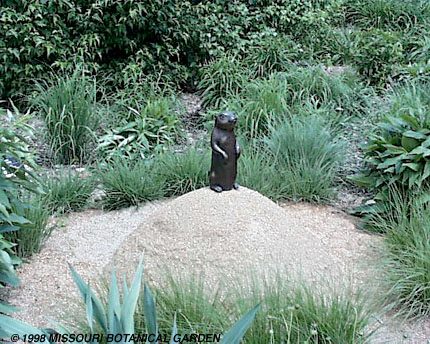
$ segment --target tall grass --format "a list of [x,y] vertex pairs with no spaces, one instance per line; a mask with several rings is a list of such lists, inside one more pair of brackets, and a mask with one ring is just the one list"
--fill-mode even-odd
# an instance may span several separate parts
[[42,200],[51,213],[62,214],[81,211],[86,208],[89,199],[96,186],[96,183],[93,177],[82,178],[77,172],[65,171],[60,171],[57,175],[44,177],[43,186],[46,193],[42,196]]
[[98,89],[95,80],[85,75],[85,71],[79,67],[72,75],[58,75],[52,74],[50,79],[43,81],[37,81],[35,85],[36,96],[31,98],[30,102],[43,119],[46,126],[46,138],[52,155],[56,163],[65,164],[76,163],[81,163],[89,159],[91,152],[91,146],[94,142],[94,132],[97,127],[99,120],[97,112],[97,104],[96,100]]
[[332,199],[336,195],[335,178],[343,158],[343,143],[335,137],[322,119],[318,117],[303,118],[293,117],[277,126],[273,127],[269,136],[264,142],[273,156],[277,172],[282,179],[283,197],[292,200],[304,200],[322,202]]
[[29,257],[38,252],[42,249],[44,243],[49,236],[53,228],[54,227],[48,225],[49,216],[50,214],[48,208],[39,195],[30,195],[25,198],[29,206],[25,210],[25,216],[30,222],[21,225],[19,230],[6,233],[4,233],[4,237],[17,245],[13,248],[14,252],[20,257]]
[[[278,276],[271,278],[258,278],[254,276],[251,283],[244,284],[235,280],[229,280],[227,285],[216,290],[209,290],[198,277],[167,278],[163,286],[154,288],[157,302],[157,316],[160,321],[160,333],[169,333],[171,319],[176,314],[179,333],[221,333],[231,326],[232,321],[252,304],[261,303],[260,309],[244,339],[243,343],[284,343],[288,344],[305,343],[332,343],[353,344],[366,343],[373,334],[368,329],[371,319],[373,308],[360,291],[354,293],[348,286],[342,291],[326,288],[322,291],[311,287],[305,282]],[[145,329],[143,306],[139,306],[135,317],[136,331],[139,333]]]
[[386,233],[383,258],[381,262],[381,282],[387,288],[386,300],[394,309],[407,316],[430,316],[430,203],[430,193],[429,188],[413,192],[407,199],[398,197],[399,203],[394,205],[398,211],[394,217],[381,219],[379,223],[385,227]]
[[154,167],[150,160],[140,160],[136,162],[119,159],[115,159],[110,164],[101,166],[97,172],[104,191],[103,204],[104,208],[111,210],[132,206],[137,206],[141,203],[162,198],[164,194],[164,181],[157,176],[154,172]]
[[245,83],[249,80],[253,73],[253,71],[247,69],[238,57],[227,54],[219,58],[208,63],[201,68],[200,76],[200,80],[197,86],[200,94],[203,99],[203,104],[207,107],[219,107],[224,97],[237,94],[242,88]]
[[376,0],[347,0],[346,13],[347,21],[368,28],[372,27],[399,30],[409,29],[415,25],[423,22],[426,18],[430,17],[430,5],[425,1]]
[[273,73],[269,77],[252,80],[244,85],[242,91],[235,96],[228,98],[224,101],[223,108],[232,110],[238,114],[238,131],[245,134],[251,139],[267,133],[270,127],[292,115],[315,113],[321,108],[325,109],[324,113],[330,113],[330,117],[337,117],[339,121],[354,117],[360,117],[368,110],[368,102],[366,97],[371,95],[370,91],[361,85],[359,78],[353,71],[347,70],[339,74],[329,74],[320,66],[309,68],[291,66],[285,73]]
[[165,196],[178,196],[208,185],[208,172],[210,168],[210,157],[209,152],[198,147],[191,147],[181,153],[169,151],[159,155],[155,160],[156,166],[156,172],[162,181],[163,179],[165,190],[164,192]]

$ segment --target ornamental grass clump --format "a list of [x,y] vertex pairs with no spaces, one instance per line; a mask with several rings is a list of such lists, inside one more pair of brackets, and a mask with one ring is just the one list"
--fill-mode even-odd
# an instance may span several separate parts
[[50,79],[46,80],[36,81],[35,86],[35,91],[36,95],[29,100],[31,104],[44,121],[46,128],[46,140],[55,163],[63,164],[80,163],[87,161],[91,155],[92,146],[95,142],[95,137],[94,132],[97,128],[99,121],[97,98],[98,88],[95,79],[88,77],[82,68],[77,68],[73,74],[69,75],[58,75],[52,74]]

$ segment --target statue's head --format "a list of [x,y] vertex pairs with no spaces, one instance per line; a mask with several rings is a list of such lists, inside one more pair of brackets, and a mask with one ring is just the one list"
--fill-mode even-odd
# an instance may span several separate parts
[[229,111],[225,111],[215,116],[215,126],[221,129],[228,130],[233,130],[237,121],[237,117],[233,112]]

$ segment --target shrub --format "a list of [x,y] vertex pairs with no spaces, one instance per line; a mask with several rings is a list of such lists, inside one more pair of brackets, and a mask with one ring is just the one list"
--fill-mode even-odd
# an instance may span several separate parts
[[155,158],[156,172],[164,184],[164,195],[169,197],[172,196],[178,196],[208,185],[208,174],[210,167],[210,158],[207,151],[202,150],[197,147],[191,147],[181,153],[169,151],[159,155]]
[[74,212],[78,212],[84,210],[90,197],[96,186],[95,180],[91,177],[83,178],[76,172],[67,171],[62,170],[56,175],[50,176],[46,176],[43,182],[43,185],[45,192],[41,200],[50,212],[50,213],[63,214]]
[[[38,180],[34,172],[37,167],[31,154],[27,140],[23,135],[28,136],[32,135],[31,129],[25,123],[28,119],[28,115],[21,115],[16,107],[13,107],[14,111],[21,117],[18,121],[9,110],[6,117],[4,112],[0,110],[0,120],[10,122],[0,127],[0,242],[0,289],[6,285],[18,286],[20,282],[14,271],[15,266],[21,262],[19,258],[14,254],[13,249],[15,245],[8,240],[5,236],[7,233],[20,230],[24,225],[30,224],[30,220],[25,217],[29,215],[26,209],[28,205],[23,197],[24,191],[32,193],[39,193]],[[9,312],[14,309],[0,301],[1,312]]]
[[163,196],[165,187],[163,182],[154,172],[154,167],[151,161],[147,159],[136,162],[118,159],[116,159],[108,164],[103,165],[99,168],[98,175],[104,191],[103,204],[105,208],[110,210],[124,208],[122,207],[137,206],[143,202],[159,199]]
[[37,196],[29,195],[27,200],[25,200],[28,205],[25,210],[25,218],[29,220],[29,222],[22,225],[19,230],[5,233],[5,238],[14,244],[13,250],[17,256],[26,258],[31,256],[36,253],[40,252],[46,240],[49,236],[53,228],[52,226],[48,226],[49,215],[50,215],[45,203],[41,200],[42,196]]
[[52,75],[52,80],[36,82],[35,86],[37,95],[30,101],[33,105],[45,122],[46,130],[46,137],[52,155],[57,163],[64,164],[68,164],[76,162],[81,163],[86,161],[91,156],[91,146],[95,140],[94,132],[98,125],[98,118],[96,98],[98,90],[95,81],[86,76],[84,70],[78,69],[70,76]]
[[173,143],[180,135],[178,124],[179,118],[174,105],[175,103],[168,97],[154,99],[147,99],[143,105],[135,104],[136,108],[128,107],[128,115],[126,117],[129,122],[123,126],[112,129],[108,129],[106,134],[99,139],[98,150],[105,156],[109,158],[115,157],[140,158],[145,158],[155,148],[166,143]]
[[293,200],[326,201],[333,198],[335,194],[334,186],[336,174],[343,159],[343,143],[333,136],[323,119],[315,117],[301,118],[293,117],[272,128],[269,136],[266,140],[266,144],[276,163],[276,168],[283,181],[284,198]]
[[386,300],[393,308],[407,316],[429,316],[430,306],[430,235],[429,196],[429,190],[427,189],[411,192],[411,197],[395,205],[397,212],[395,217],[387,219],[380,217],[376,219],[384,225],[387,233],[385,237],[383,258],[381,262],[381,281],[387,289]]
[[364,146],[365,156],[365,172],[350,179],[358,184],[376,190],[380,190],[391,184],[395,184],[410,188],[427,184],[430,173],[430,148],[430,123],[429,116],[430,104],[429,100],[430,90],[428,84],[411,84],[396,89],[392,96],[390,115],[385,116],[382,122],[378,124],[379,131],[370,137],[368,144]]
[[400,34],[393,32],[380,29],[369,29],[364,31],[355,31],[351,33],[352,47],[348,58],[357,68],[358,72],[369,80],[372,85],[382,86],[392,78],[395,65],[400,65],[405,63],[405,58],[404,49]]

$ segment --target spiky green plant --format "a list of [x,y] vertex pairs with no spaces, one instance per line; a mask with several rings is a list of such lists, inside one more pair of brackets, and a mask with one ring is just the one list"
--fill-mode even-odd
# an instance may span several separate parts
[[205,186],[208,184],[208,175],[210,159],[207,150],[204,150],[197,147],[191,147],[181,153],[179,152],[168,151],[159,155],[155,158],[156,166],[156,173],[164,183],[164,194],[167,196],[178,196]]
[[266,141],[267,148],[271,153],[277,170],[283,181],[283,198],[295,200],[304,199],[310,201],[328,201],[336,195],[335,182],[337,173],[343,159],[344,150],[342,142],[334,135],[322,118],[314,117],[305,118],[293,117],[272,128],[271,132]]
[[35,91],[36,95],[29,101],[45,122],[46,130],[46,137],[52,156],[57,163],[63,164],[78,163],[85,162],[91,156],[91,146],[95,141],[95,137],[94,132],[99,124],[99,117],[97,105],[97,96],[98,88],[95,80],[87,76],[82,68],[77,68],[72,75],[58,75],[52,74],[50,79],[35,82]]
[[[113,269],[107,305],[102,303],[93,290],[70,265],[72,275],[84,302],[86,307],[86,316],[91,334],[95,334],[95,328],[100,329],[99,334],[110,335],[131,336],[135,334],[135,324],[134,317],[141,289],[143,270],[143,260],[141,259],[133,280],[129,287],[124,279],[122,294],[122,301],[115,271]],[[13,334],[23,335],[32,334],[45,335],[39,342],[56,342],[56,340],[50,341],[57,334],[71,334],[68,329],[60,325],[59,332],[49,329],[41,330],[5,315],[0,315],[0,337],[7,338]],[[144,289],[143,299],[146,330],[149,339],[147,343],[159,344],[159,336],[155,300],[146,283]],[[220,344],[239,344],[248,329],[251,325],[259,308],[258,304],[253,308],[238,321],[233,326],[222,338]],[[176,320],[174,320],[170,340],[171,344],[180,342],[182,336],[178,334]],[[93,343],[99,343],[96,339]]]
[[51,176],[46,176],[42,182],[45,192],[42,198],[42,201],[51,213],[63,214],[81,211],[85,208],[90,197],[95,188],[96,183],[93,177],[89,176],[85,178],[76,172],[61,170],[58,174]]
[[101,182],[103,188],[104,194],[102,202],[105,209],[117,209],[132,206],[136,206],[143,202],[159,199],[164,196],[165,182],[155,174],[151,160],[141,160],[137,162],[115,159],[108,164],[99,167],[97,174]]

